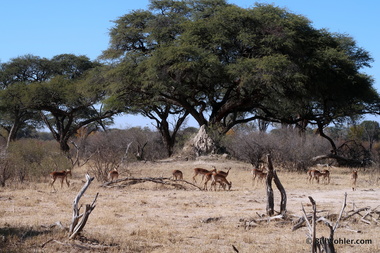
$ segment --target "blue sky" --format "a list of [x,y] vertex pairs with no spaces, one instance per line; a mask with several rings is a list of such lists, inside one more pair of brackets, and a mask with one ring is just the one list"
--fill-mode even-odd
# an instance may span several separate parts
[[[68,53],[79,55],[85,55],[94,61],[108,46],[109,38],[108,31],[113,25],[112,21],[125,14],[137,9],[146,9],[150,0],[127,1],[123,0],[69,0],[63,1],[41,0],[14,0],[12,1],[2,1],[0,20],[0,62],[7,62],[12,58],[28,54],[49,58],[59,54]],[[380,38],[379,28],[380,24],[380,1],[376,0],[357,1],[349,0],[320,0],[316,1],[298,0],[257,1],[237,0],[226,0],[230,3],[246,8],[252,7],[255,2],[272,4],[286,8],[293,13],[303,15],[312,21],[314,28],[326,28],[331,32],[345,33],[354,38],[359,46],[370,52],[374,60],[372,68],[363,70],[374,77],[375,81],[374,87],[380,92],[380,48],[379,44]],[[144,126],[151,126],[150,121],[138,117],[124,116],[116,120],[117,127],[126,127],[139,125]],[[189,120],[188,125],[195,125],[193,121]]]

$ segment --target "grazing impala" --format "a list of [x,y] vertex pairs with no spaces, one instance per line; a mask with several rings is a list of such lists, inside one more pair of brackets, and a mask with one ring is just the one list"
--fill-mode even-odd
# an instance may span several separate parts
[[72,170],[68,170],[64,171],[57,171],[50,173],[52,181],[50,184],[50,185],[54,187],[54,183],[58,177],[61,181],[61,189],[63,186],[63,181],[65,180],[68,187],[70,186],[67,177],[68,175],[72,176],[71,171]]
[[354,170],[351,175],[352,190],[355,191],[356,189],[356,183],[358,176],[357,172],[358,171]]
[[[216,173],[223,176],[227,178],[228,174],[229,176],[229,170],[230,172],[231,168],[232,167],[228,168],[227,172],[223,171],[216,171]],[[225,189],[225,185],[226,184],[222,183],[219,185],[219,189],[221,186],[224,190]],[[214,165],[213,168],[214,168],[216,169]]]
[[173,170],[172,175],[173,175],[173,179],[176,180],[183,180],[183,175],[182,171],[178,170]]
[[113,170],[108,172],[108,177],[112,182],[115,178],[116,181],[118,178],[119,174],[117,170],[118,169],[113,169]]
[[232,182],[227,181],[226,177],[225,177],[222,175],[215,173],[212,174],[212,177],[211,190],[213,186],[215,191],[216,191],[216,183],[218,183],[223,186],[224,191],[225,190],[225,186],[228,185],[228,190],[230,190],[232,186]]
[[205,169],[201,168],[194,168],[194,171],[193,182],[196,183],[196,179],[195,179],[197,175],[200,175],[198,174],[202,175],[202,179],[201,182],[203,182],[203,180],[206,174],[210,173],[211,172],[216,172],[216,168],[212,169],[214,170],[209,171]]

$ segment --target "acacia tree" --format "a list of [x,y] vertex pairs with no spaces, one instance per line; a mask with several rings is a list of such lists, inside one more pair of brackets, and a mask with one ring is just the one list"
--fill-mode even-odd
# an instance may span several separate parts
[[[189,113],[185,109],[176,107],[169,104],[165,105],[157,106],[154,105],[146,107],[141,110],[141,114],[155,121],[155,125],[156,129],[160,132],[165,148],[166,146],[167,154],[170,157],[173,153],[174,146],[176,141],[176,137],[178,132],[185,121]],[[172,118],[172,121],[169,119]]]
[[50,79],[41,83],[33,83],[27,86],[27,107],[37,111],[57,142],[59,142],[61,150],[67,153],[70,148],[68,144],[69,139],[81,128],[90,124],[96,123],[102,126],[102,120],[110,118],[120,111],[109,108],[104,111],[101,102],[106,96],[106,89],[107,83],[102,76],[102,72],[98,63],[91,62],[86,56],[80,56],[70,55],[64,54],[52,58],[54,73]]
[[15,140],[19,131],[28,127],[29,126],[35,127],[39,126],[39,118],[35,111],[28,108],[25,104],[25,98],[29,95],[26,91],[26,87],[32,83],[38,83],[43,82],[49,79],[52,73],[51,65],[48,59],[30,55],[26,55],[11,59],[9,62],[0,64],[0,111],[1,115],[0,120],[0,126],[8,133],[5,137],[7,140],[7,145],[8,147],[10,142]]
[[368,149],[371,153],[374,142],[379,140],[380,128],[380,126],[378,122],[374,121],[367,121],[369,120],[361,122],[359,125],[353,125],[353,126],[349,128],[349,135],[352,139],[360,141],[367,141],[369,145]]
[[294,124],[299,123],[304,128],[310,123],[317,125],[322,136],[330,140],[332,147],[336,150],[335,143],[322,131],[326,126],[337,120],[343,120],[353,115],[378,112],[379,96],[372,86],[372,78],[358,71],[364,66],[368,66],[372,59],[366,51],[358,47],[352,38],[344,35],[331,33],[313,28],[310,21],[303,16],[294,14],[284,9],[265,4],[257,4],[254,8],[244,9],[228,3],[223,0],[192,0],[178,1],[169,0],[165,1],[152,1],[148,10],[133,11],[119,18],[110,32],[111,39],[110,46],[102,55],[103,59],[115,60],[117,66],[113,73],[118,77],[117,88],[117,96],[127,101],[141,93],[151,97],[153,101],[161,101],[182,107],[201,125],[205,125],[223,134],[236,125],[258,119],[267,121]]

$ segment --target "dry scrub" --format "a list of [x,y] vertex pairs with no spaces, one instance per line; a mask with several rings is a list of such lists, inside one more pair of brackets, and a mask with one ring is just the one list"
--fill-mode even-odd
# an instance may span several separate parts
[[[67,239],[67,231],[61,229],[55,224],[58,220],[66,227],[70,226],[72,211],[72,202],[83,184],[86,169],[73,169],[70,188],[56,186],[57,192],[50,187],[47,180],[42,183],[18,185],[0,189],[0,252],[30,252],[34,250],[44,252],[78,252],[90,250],[112,252],[233,252],[232,244],[241,252],[308,252],[311,246],[306,243],[306,227],[292,232],[292,222],[273,221],[246,228],[241,221],[265,215],[266,193],[263,183],[252,184],[252,178],[247,164],[226,160],[207,160],[179,162],[135,163],[128,166],[128,171],[134,177],[170,177],[173,170],[178,169],[184,173],[184,180],[192,182],[193,168],[200,167],[211,169],[214,164],[217,169],[232,168],[227,178],[233,182],[231,191],[219,191],[179,190],[169,186],[147,182],[121,188],[117,187],[110,188],[100,187],[101,183],[94,181],[81,200],[84,204],[91,202],[98,191],[99,193],[97,204],[88,221],[81,240],[71,241]],[[360,170],[356,192],[351,190],[349,169],[333,168],[331,172],[331,181],[330,185],[316,184],[308,184],[306,174],[291,173],[279,170],[278,174],[288,194],[287,214],[302,216],[301,202],[309,212],[311,208],[307,197],[312,196],[317,203],[318,210],[327,210],[330,214],[339,213],[345,192],[348,193],[347,210],[351,210],[354,204],[357,208],[369,206],[375,209],[379,204],[379,188],[377,184],[378,174],[365,174]],[[342,221],[342,227],[337,229],[334,238],[361,239],[372,239],[372,245],[335,245],[338,252],[379,252],[380,225],[368,225],[358,220]],[[328,236],[327,228],[322,224],[318,224],[316,237]],[[280,194],[275,188],[275,211],[279,209]],[[128,176],[121,169],[119,179]],[[363,231],[359,234],[346,229]],[[198,185],[202,186],[198,177]]]

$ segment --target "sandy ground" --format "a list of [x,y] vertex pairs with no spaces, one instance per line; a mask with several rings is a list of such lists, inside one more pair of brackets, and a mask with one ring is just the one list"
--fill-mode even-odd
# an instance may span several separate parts
[[[287,214],[294,219],[264,222],[249,228],[245,227],[245,221],[258,218],[266,213],[266,189],[263,183],[253,184],[246,164],[234,163],[229,162],[211,162],[219,168],[234,166],[228,177],[232,182],[232,191],[203,191],[188,187],[187,191],[148,182],[126,187],[103,188],[96,179],[80,201],[84,204],[91,203],[96,193],[99,193],[97,204],[83,232],[84,237],[95,239],[108,252],[233,252],[232,245],[242,252],[309,252],[311,246],[306,243],[307,235],[307,227],[292,232],[295,216],[302,216],[302,204],[308,213],[312,211],[308,195],[316,201],[318,211],[325,210],[318,215],[338,214],[342,207],[345,193],[347,193],[347,205],[345,213],[355,208],[369,207],[374,208],[380,205],[379,197],[380,189],[372,180],[373,175],[359,174],[358,187],[356,191],[351,190],[348,178],[349,170],[333,169],[330,185],[307,183],[306,175],[279,171],[278,174],[287,192]],[[70,189],[65,186],[61,189],[57,183],[55,191],[44,182],[0,189],[0,228],[46,227],[59,221],[66,227],[70,226],[72,211],[72,202],[78,192],[83,185],[84,171],[78,170],[73,172]],[[338,252],[380,252],[380,226],[373,220],[369,226],[357,218],[341,222],[341,226],[336,231],[335,238],[360,239],[372,239],[371,245],[358,245],[336,244]],[[133,165],[129,169],[134,177],[151,176],[170,176],[170,171],[175,168],[183,171],[185,180],[192,182],[192,168],[202,166],[210,170],[210,162],[188,162],[159,164],[153,163]],[[66,235],[52,234],[44,237],[30,237],[29,247],[44,252],[68,251],[75,252],[84,250],[70,245],[74,242],[67,240]],[[328,229],[320,222],[317,227],[317,237],[328,235]],[[274,186],[275,210],[279,211],[280,194]],[[53,238],[64,244],[51,242],[42,248],[43,243]]]

